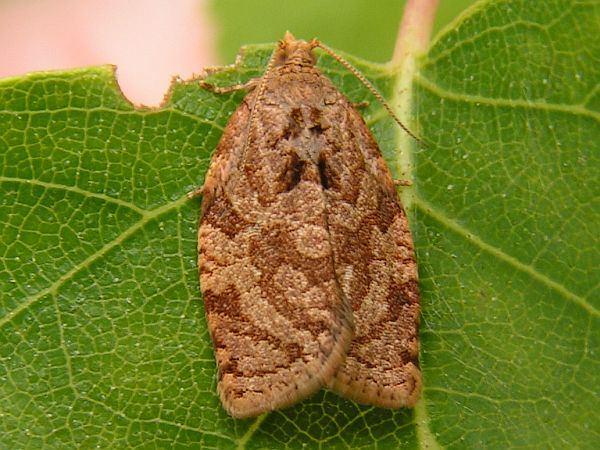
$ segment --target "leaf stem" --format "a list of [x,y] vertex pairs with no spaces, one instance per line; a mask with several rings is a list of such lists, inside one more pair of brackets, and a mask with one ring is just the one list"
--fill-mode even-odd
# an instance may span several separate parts
[[[413,99],[412,90],[413,82],[416,72],[416,58],[425,52],[429,44],[430,35],[437,8],[438,0],[408,0],[400,26],[392,59],[390,63],[391,69],[396,75],[396,81],[391,102],[399,119],[419,136],[419,131],[412,120]],[[394,175],[399,178],[413,183],[412,187],[403,189],[401,193],[401,199],[406,210],[410,213],[415,187],[413,173],[413,157],[412,150],[415,144],[411,137],[403,133],[399,130],[397,135],[398,149],[395,160]]]
[[393,65],[402,65],[402,61],[406,58],[414,57],[423,54],[427,50],[430,40],[430,36],[438,6],[438,0],[408,0],[399,29],[393,56],[391,61]]
[[[413,81],[417,71],[416,58],[425,53],[429,45],[430,36],[439,0],[408,0],[400,27],[393,56],[390,63],[397,75],[392,102],[400,119],[419,134],[418,130],[411,121],[413,105]],[[401,196],[404,206],[409,214],[412,208],[415,194],[415,182],[413,174],[413,150],[415,143],[410,137],[399,130],[397,140],[399,147],[396,159],[396,168],[402,179],[413,182],[412,187],[402,189]],[[440,445],[436,441],[435,435],[430,428],[424,395],[414,409],[417,438],[420,444],[420,448],[439,449]]]

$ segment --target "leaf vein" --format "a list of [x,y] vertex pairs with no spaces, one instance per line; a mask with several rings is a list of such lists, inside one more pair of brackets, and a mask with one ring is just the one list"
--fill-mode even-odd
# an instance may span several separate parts
[[142,110],[120,110],[104,107],[86,108],[72,107],[68,107],[44,110],[22,110],[18,111],[4,110],[0,110],[0,114],[19,116],[23,115],[32,116],[40,114],[54,114],[62,112],[79,112],[86,113],[89,117],[89,113],[98,112],[106,112],[117,115],[126,115],[147,116],[152,114],[169,113],[182,116],[193,120],[198,123],[209,125],[224,131],[224,127],[213,121],[203,119],[197,115],[171,107],[163,107],[154,109]]
[[532,266],[524,263],[500,249],[488,243],[447,216],[444,212],[439,210],[422,198],[415,196],[414,203],[421,211],[472,243],[483,250],[524,273],[529,275],[536,280],[581,307],[593,316],[599,316],[599,311],[592,306],[586,299],[575,294],[562,285],[537,270]]
[[510,398],[496,398],[492,397],[472,391],[466,392],[444,387],[435,387],[431,386],[426,388],[427,391],[432,392],[437,392],[449,395],[450,396],[459,396],[469,398],[475,398],[499,405],[505,403],[510,403],[512,402],[522,404],[536,404],[542,402],[552,402],[552,400],[546,397],[538,397],[529,399],[520,397],[518,399]]
[[244,450],[249,440],[254,434],[260,426],[265,419],[271,414],[269,413],[264,413],[255,419],[255,420],[242,437],[238,441],[237,450]]
[[177,428],[180,430],[191,431],[196,432],[202,435],[209,435],[218,437],[228,441],[232,441],[231,437],[220,433],[208,431],[207,430],[193,427],[180,423],[174,422],[159,418],[147,419],[136,418],[128,416],[122,411],[116,410],[105,403],[88,396],[78,395],[81,400],[88,401],[104,408],[113,414],[132,423],[148,423],[163,424]]
[[72,192],[87,197],[94,198],[125,207],[142,215],[146,214],[149,211],[143,209],[132,203],[104,194],[91,192],[76,186],[71,186],[65,185],[33,179],[25,179],[14,177],[8,177],[0,176],[0,182],[6,182],[23,183],[43,187],[47,189],[54,189]]
[[482,96],[460,93],[449,91],[438,85],[421,74],[416,74],[415,79],[421,87],[443,98],[455,101],[459,101],[467,103],[473,103],[490,106],[495,106],[515,108],[533,109],[554,112],[559,112],[588,117],[600,122],[600,113],[588,109],[581,105],[569,105],[543,102],[538,100],[509,99],[503,98],[491,98]]
[[420,400],[417,403],[414,408],[416,432],[421,448],[429,450],[436,450],[442,448],[429,426],[429,417],[426,408],[425,393],[422,391]]
[[122,243],[145,225],[162,214],[180,206],[190,200],[185,196],[173,202],[168,203],[153,210],[144,212],[140,220],[132,225],[116,238],[102,247],[97,251],[90,255],[80,263],[76,265],[57,279],[53,284],[26,299],[17,307],[0,318],[0,329],[12,320],[22,312],[49,294],[55,294],[62,285],[81,270],[87,267],[114,248]]

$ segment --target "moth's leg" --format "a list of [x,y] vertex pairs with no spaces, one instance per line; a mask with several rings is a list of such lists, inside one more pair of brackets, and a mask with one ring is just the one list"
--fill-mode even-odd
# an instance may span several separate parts
[[369,106],[370,104],[371,103],[367,101],[364,101],[360,102],[352,103],[352,106],[356,109],[363,109]]
[[203,194],[204,186],[204,185],[201,186],[191,191],[186,194],[189,200],[200,196]]
[[393,181],[395,186],[412,186],[412,184],[413,184],[411,180],[404,180],[398,179]]
[[258,84],[261,78],[253,78],[244,83],[237,84],[229,86],[216,86],[201,80],[199,83],[201,87],[218,94],[223,94],[232,92],[240,90],[249,90],[255,88]]

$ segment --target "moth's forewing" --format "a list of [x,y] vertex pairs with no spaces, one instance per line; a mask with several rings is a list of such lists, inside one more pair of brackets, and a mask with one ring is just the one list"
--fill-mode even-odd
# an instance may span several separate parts
[[[419,341],[418,337],[419,305],[418,274],[412,239],[406,215],[398,199],[390,173],[375,141],[359,113],[348,104],[338,109],[339,118],[332,118],[332,123],[339,124],[340,130],[331,130],[331,138],[327,146],[333,179],[338,180],[325,191],[327,202],[328,228],[336,262],[336,269],[342,289],[352,304],[356,329],[345,363],[330,383],[333,390],[358,402],[393,408],[414,405],[418,399],[421,387],[421,376],[418,363]],[[352,130],[352,139],[335,140],[334,136],[347,134],[343,130]]]
[[[255,106],[253,116],[257,124],[247,136],[249,108],[255,94],[250,94],[230,120],[207,175],[205,197],[199,235],[199,260],[202,288],[209,327],[214,345],[219,372],[218,389],[224,406],[234,417],[247,417],[290,405],[315,392],[331,379],[343,361],[352,336],[352,312],[337,280],[332,248],[327,231],[327,205],[323,195],[317,166],[308,159],[305,151],[316,143],[316,135],[306,132],[305,123],[311,110],[304,95],[305,82],[294,76],[276,77],[265,89],[264,96]],[[290,112],[288,98],[297,99],[297,109]]]

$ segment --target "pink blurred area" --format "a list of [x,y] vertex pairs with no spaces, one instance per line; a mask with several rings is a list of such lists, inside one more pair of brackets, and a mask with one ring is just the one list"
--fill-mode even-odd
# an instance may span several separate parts
[[162,101],[173,76],[190,77],[204,68],[217,63],[215,47],[215,33],[204,0],[2,0],[0,4],[0,77],[19,75],[32,71],[62,69],[110,63],[117,65],[118,81],[126,97],[136,104],[157,105]]

